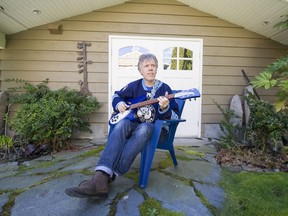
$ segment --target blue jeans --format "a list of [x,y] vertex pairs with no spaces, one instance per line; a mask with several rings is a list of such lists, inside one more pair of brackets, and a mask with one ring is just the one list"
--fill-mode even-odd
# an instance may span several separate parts
[[154,124],[150,123],[143,123],[133,122],[127,119],[123,119],[117,123],[109,136],[107,141],[106,146],[98,163],[95,170],[103,170],[111,176],[114,174],[118,175],[122,175],[126,173],[129,169],[136,157],[142,150],[152,136],[154,128]]

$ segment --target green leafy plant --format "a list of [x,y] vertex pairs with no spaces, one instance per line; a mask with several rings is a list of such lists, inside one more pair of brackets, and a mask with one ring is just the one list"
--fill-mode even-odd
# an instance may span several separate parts
[[153,208],[149,208],[147,211],[146,215],[149,216],[154,216],[158,215],[158,213],[157,209]]
[[3,135],[0,135],[0,150],[4,150],[5,151],[11,148],[12,146],[13,148],[13,142],[12,137],[7,136]]
[[5,159],[9,158],[10,151],[13,147],[13,141],[12,137],[7,136],[3,135],[0,135],[0,158],[1,160],[5,160]]
[[250,109],[250,114],[248,126],[245,133],[248,141],[254,146],[259,149],[264,151],[267,150],[277,151],[281,151],[282,142],[282,138],[285,133],[288,129],[288,117],[287,113],[283,112],[277,112],[273,105],[263,100],[259,100],[255,98],[252,94],[251,94],[246,97],[246,99]]
[[8,89],[13,93],[11,96],[11,103],[22,104],[16,112],[15,116],[9,120],[9,126],[21,136],[25,140],[26,144],[31,143],[36,145],[47,144],[52,147],[53,151],[65,146],[66,142],[72,135],[73,130],[78,130],[87,132],[91,132],[90,126],[89,122],[85,121],[82,116],[96,111],[100,108],[100,104],[95,97],[79,95],[76,90],[69,90],[65,87],[54,91],[50,90],[47,85],[47,81],[41,83],[35,86],[25,81],[12,79],[7,81],[14,81],[23,85]]
[[226,109],[222,108],[213,98],[214,105],[215,104],[221,112],[223,116],[221,120],[220,121],[220,128],[223,134],[221,135],[220,139],[221,147],[234,147],[240,145],[242,140],[241,138],[241,134],[243,134],[243,130],[241,125],[233,125],[232,120],[234,118],[240,118],[234,112],[228,109]]
[[[288,90],[288,55],[284,55],[286,56],[281,57],[275,61],[271,64],[269,64],[258,76],[257,75],[255,80],[250,83],[256,88],[263,87],[266,89],[269,89],[273,87],[275,87],[279,89],[278,96],[274,104],[276,111],[287,110],[288,106],[287,104]],[[284,17],[284,20],[274,25],[274,28],[277,28],[281,30],[284,29],[288,29],[288,14],[285,14],[280,17]]]
[[256,88],[262,87],[266,89],[271,89],[269,88],[275,87],[279,89],[277,100],[276,99],[275,106],[276,110],[279,111],[284,110],[288,108],[287,100],[288,94],[288,55],[278,59],[274,62],[266,67],[258,76],[256,76],[254,81],[251,81],[251,84]]
[[281,30],[283,29],[287,29],[288,27],[288,14],[283,14],[285,15],[281,15],[281,18],[283,18],[283,21],[280,22],[275,25],[274,24],[274,28],[277,28]]

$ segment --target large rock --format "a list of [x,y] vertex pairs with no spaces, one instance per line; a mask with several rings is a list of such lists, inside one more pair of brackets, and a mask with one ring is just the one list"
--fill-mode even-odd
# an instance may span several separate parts
[[243,109],[241,100],[239,96],[235,94],[231,100],[230,105],[230,110],[234,112],[235,116],[231,118],[231,124],[234,126],[238,125],[238,126],[242,127],[243,119]]
[[216,124],[216,123],[214,124],[204,124],[204,133],[203,137],[205,138],[214,139],[219,139],[226,134],[221,130],[220,124]]

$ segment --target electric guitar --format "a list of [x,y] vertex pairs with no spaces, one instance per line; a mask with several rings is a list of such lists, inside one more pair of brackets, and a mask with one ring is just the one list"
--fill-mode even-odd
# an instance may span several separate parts
[[[142,96],[130,102],[126,102],[129,106],[129,108],[125,111],[121,113],[121,112],[116,113],[112,114],[112,115],[109,121],[109,125],[112,126],[116,125],[118,122],[125,118],[130,120],[134,120],[137,118],[135,114],[135,109],[141,107],[158,102],[158,98],[147,100],[148,101],[143,101],[146,97],[147,96]],[[186,90],[179,90],[172,94],[170,94],[166,97],[170,100],[171,98],[186,100],[184,99],[196,98],[200,97],[200,93],[199,93],[198,89],[194,88]],[[138,102],[141,101],[143,102]]]

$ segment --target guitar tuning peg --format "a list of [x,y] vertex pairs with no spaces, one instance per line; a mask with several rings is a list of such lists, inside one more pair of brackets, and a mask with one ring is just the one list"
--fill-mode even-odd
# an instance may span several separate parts
[[85,65],[82,64],[78,64],[78,68],[81,68]]
[[81,73],[85,70],[81,69],[77,71],[79,72],[80,73]]
[[86,64],[90,64],[94,63],[90,60],[86,62],[88,63]]
[[78,45],[77,46],[78,49],[83,49],[83,44],[82,46]]
[[77,57],[78,62],[79,60],[83,60],[83,56],[79,56],[81,57]]
[[90,42],[86,42],[85,45],[87,46],[91,46],[91,43]]
[[83,42],[79,42],[78,41],[77,46],[80,45],[78,46],[83,46],[84,42],[82,41]]

